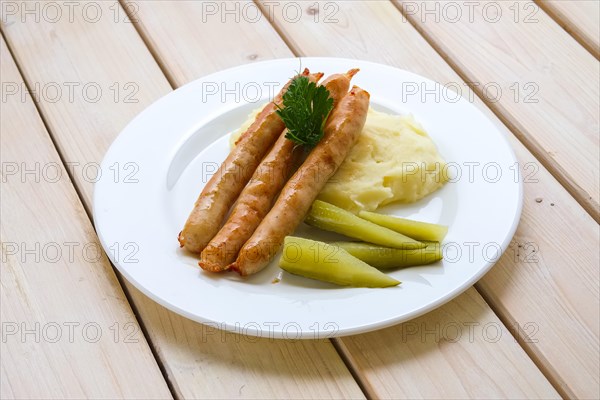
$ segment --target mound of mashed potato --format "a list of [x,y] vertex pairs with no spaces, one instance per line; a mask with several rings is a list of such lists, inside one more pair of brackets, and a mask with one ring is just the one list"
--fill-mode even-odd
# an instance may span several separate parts
[[[324,187],[318,198],[353,212],[364,210],[372,211],[384,205],[394,202],[412,203],[439,189],[447,181],[445,162],[439,153],[435,144],[412,115],[393,115],[376,111],[370,107],[365,125],[357,143],[335,174]],[[254,111],[239,129],[232,133],[230,140],[231,146],[253,121],[260,109]]]

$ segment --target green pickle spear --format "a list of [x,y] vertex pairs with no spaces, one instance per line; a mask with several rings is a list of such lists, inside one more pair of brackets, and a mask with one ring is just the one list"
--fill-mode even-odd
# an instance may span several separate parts
[[405,249],[426,248],[426,244],[415,240],[402,234],[359,217],[343,209],[328,203],[319,200],[315,200],[305,220],[306,223],[321,229],[342,234],[346,236],[362,240],[367,242],[384,246]]
[[406,219],[367,211],[360,211],[358,215],[361,218],[390,229],[399,233],[410,237],[417,240],[442,242],[448,231],[448,226],[416,221]]
[[436,242],[427,243],[427,247],[419,249],[399,249],[379,246],[368,243],[354,242],[334,242],[332,245],[338,246],[353,256],[376,268],[382,269],[397,268],[424,265],[429,264],[442,259],[442,253],[441,244]]
[[400,282],[354,257],[340,247],[325,243],[297,237],[287,236],[284,241],[283,254],[279,263],[280,267],[287,272],[313,279],[330,282],[335,284],[348,286],[378,288],[397,286]]

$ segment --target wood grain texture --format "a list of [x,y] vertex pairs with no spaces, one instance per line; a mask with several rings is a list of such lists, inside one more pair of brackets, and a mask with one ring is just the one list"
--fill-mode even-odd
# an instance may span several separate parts
[[106,256],[98,251],[100,246],[89,220],[29,95],[22,92],[23,81],[3,39],[0,37],[1,74],[2,78],[1,132],[2,187],[1,196],[2,218],[1,228],[2,256],[0,303],[2,326],[0,392],[1,398],[171,398],[170,392]]
[[[131,22],[126,22],[124,11],[114,2],[90,3],[84,14],[82,2],[70,23],[67,6],[60,9],[62,17],[55,22],[41,14],[42,7],[38,6],[39,13],[32,12],[27,15],[27,10],[35,10],[35,4],[29,8],[17,7],[15,14],[4,16],[1,27],[27,82],[34,91],[37,103],[63,159],[73,172],[74,182],[83,197],[84,206],[91,206],[94,181],[99,178],[97,165],[114,139],[130,120],[147,106],[142,99],[156,99],[172,90],[166,79],[159,79],[143,87],[140,77],[155,76],[162,77],[162,73],[136,32]],[[124,36],[118,46],[108,46],[105,37],[118,38],[119,34]]]
[[426,315],[408,322],[380,331],[339,339],[341,347],[362,378],[367,392],[374,398],[459,398],[471,398],[479,399],[490,398],[559,398],[530,360],[524,355],[511,334],[482,299],[475,289],[471,288],[458,298]]
[[569,1],[559,0],[536,0],[536,3],[591,53],[597,58],[600,58],[600,2],[593,0],[573,0]]
[[144,297],[135,288],[131,287],[137,305],[143,297],[143,320],[152,330],[152,341],[155,345],[177,395],[183,398],[220,398],[224,399],[241,398],[257,399],[268,398],[316,399],[329,398],[342,398],[359,399],[365,397],[330,342],[326,340],[319,341],[307,340],[298,341],[258,338],[231,333],[187,320]]
[[[474,343],[461,339],[462,344],[453,344],[448,347],[448,352],[458,360],[464,361],[465,365],[453,365],[442,357],[421,357],[421,352],[434,351],[437,346],[434,336],[427,337],[424,342],[411,340],[410,351],[415,353],[414,363],[402,363],[395,361],[398,356],[402,359],[399,349],[406,347],[396,333],[402,326],[387,330],[382,334],[376,333],[367,335],[366,341],[371,341],[378,346],[378,351],[388,356],[384,366],[370,370],[353,362],[369,395],[373,397],[409,398],[420,397],[509,397],[559,397],[555,391],[514,340],[504,327],[504,338],[502,342],[493,344],[480,340]],[[419,320],[432,326],[444,324],[440,329],[446,329],[451,319],[462,328],[472,323],[484,326],[488,324],[501,327],[501,323],[472,288],[468,293],[454,301],[454,306],[442,307],[440,313],[452,316],[443,320],[436,314],[429,314]],[[154,3],[141,3],[139,24],[144,25],[148,35],[154,35],[151,41],[152,48],[158,59],[166,59],[173,50],[171,44],[181,36],[179,31],[159,18],[146,18],[144,13],[148,13],[151,9],[163,16],[161,8],[153,9]],[[477,375],[458,373],[449,378],[445,374],[450,367],[462,370],[474,366],[466,364],[478,359],[477,367],[489,375],[498,377],[497,372],[506,380],[512,382],[510,389],[500,388],[501,384],[481,387],[480,379]],[[372,350],[368,347],[344,346],[350,340],[342,339],[337,341],[344,350],[345,356],[350,360],[360,359],[363,349]],[[185,14],[171,15],[179,21],[190,17],[197,21],[203,16],[188,9]],[[487,357],[477,358],[476,354],[492,354],[494,359],[498,359],[498,370],[490,368]],[[401,381],[405,366],[410,366],[412,372],[406,380],[412,382],[409,389]],[[299,25],[297,33],[307,41],[317,36],[305,33],[306,26]],[[185,60],[179,59],[177,68],[166,73],[176,75]],[[193,56],[179,55],[186,59],[188,64],[195,65]],[[431,370],[444,371],[435,376]],[[295,39],[286,36],[288,43]],[[323,32],[311,32],[318,36]],[[198,50],[192,50],[188,54],[194,54]],[[319,55],[331,55],[328,51]],[[360,335],[355,337],[359,340],[364,336]],[[393,375],[391,379],[387,379],[389,374]],[[499,370],[513,373],[507,374]]]
[[265,18],[256,4],[249,1],[239,1],[227,3],[206,1],[202,2],[183,1],[175,7],[172,1],[135,1],[128,4],[135,4],[135,12],[132,16],[153,53],[172,83],[177,87],[207,74],[237,65],[277,58],[292,57],[292,53]]
[[[53,23],[42,20],[38,23],[23,23],[20,15],[7,16],[2,28],[28,83],[79,82],[82,86],[88,82],[95,82],[105,90],[105,95],[94,103],[80,100],[71,102],[66,96],[53,103],[45,96],[39,97],[39,106],[64,159],[86,163],[99,163],[108,146],[130,119],[158,98],[171,90],[169,84],[131,23],[123,22],[124,14],[119,14],[118,22],[114,23],[114,2],[94,2],[101,6],[104,18],[92,23],[76,16],[72,22],[65,18]],[[363,394],[329,341],[277,341],[220,334],[177,315],[156,304],[127,284],[127,288],[177,397],[188,398],[362,398]],[[75,170],[75,182],[87,207],[91,208],[92,184]],[[124,102],[124,92],[115,100],[109,88],[116,83],[123,89],[131,81],[137,90],[129,103]],[[233,63],[238,61],[238,53],[246,54],[247,47],[228,48]],[[218,41],[219,37],[205,36],[205,40]],[[190,63],[199,61],[194,58],[190,58]],[[206,66],[210,63],[209,59],[203,61]]]
[[600,193],[600,81],[600,63],[532,2],[483,2],[472,13],[472,21],[467,17],[468,9],[462,5],[463,18],[456,21],[440,8],[438,19],[423,14],[426,3],[396,2],[409,20],[417,27],[460,74],[467,82],[474,82],[474,89],[526,145],[530,150],[557,178],[596,220],[600,221],[599,197]]
[[[538,171],[524,185],[524,207],[521,221],[514,239],[514,246],[509,249],[494,268],[477,285],[482,294],[527,350],[563,395],[570,397],[597,398],[599,394],[598,365],[599,284],[598,225],[560,184],[506,128],[476,96],[475,103],[509,138],[521,166],[529,165]],[[441,83],[463,83],[460,78],[392,5],[385,2],[351,3],[339,2],[335,23],[314,23],[313,16],[307,13],[304,21],[292,23],[276,16],[275,25],[299,54],[309,56],[329,56],[352,57],[393,65],[431,78]],[[400,364],[377,370],[386,375],[396,368],[394,376],[399,376]],[[527,327],[529,334],[538,329],[536,338],[524,337],[522,327]],[[377,385],[373,385],[379,396],[393,396]],[[359,365],[363,368],[379,368],[363,359]],[[378,346],[374,349],[366,348],[363,352],[374,351],[384,353],[386,349]],[[326,37],[328,40],[309,40],[313,37]],[[518,332],[515,328],[515,322],[522,328]],[[365,356],[355,355],[355,361]]]

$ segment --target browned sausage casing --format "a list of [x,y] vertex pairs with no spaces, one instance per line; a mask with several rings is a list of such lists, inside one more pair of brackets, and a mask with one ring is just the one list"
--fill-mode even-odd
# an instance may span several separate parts
[[[285,128],[284,124],[280,117],[276,114],[277,106],[282,106],[282,97],[291,82],[291,79],[278,94],[257,116],[253,124],[240,137],[226,159],[221,165],[218,171],[213,175],[200,194],[184,227],[178,238],[181,247],[195,253],[200,253],[219,230],[228,211],[256,169],[262,159]],[[322,73],[310,74],[306,68],[301,75],[307,76],[311,81],[316,82],[322,77]]]
[[236,261],[230,267],[243,275],[249,275],[257,272],[264,268],[270,262],[282,245],[285,237],[293,232],[305,216],[316,197],[330,177],[334,174],[356,142],[365,123],[369,104],[369,93],[355,86],[333,110],[326,124],[324,137],[314,149],[282,190],[280,195],[273,207],[240,251]]
[[[234,206],[226,223],[202,251],[199,264],[204,270],[215,272],[226,270],[235,259],[241,247],[251,236],[261,221],[271,208],[274,200],[299,162],[303,152],[295,143],[285,138],[286,131],[284,130],[270,151],[260,164],[247,185],[242,192]],[[346,94],[350,86],[350,80],[359,70],[353,69],[344,74],[336,74],[329,77],[321,84],[327,88],[336,105]]]

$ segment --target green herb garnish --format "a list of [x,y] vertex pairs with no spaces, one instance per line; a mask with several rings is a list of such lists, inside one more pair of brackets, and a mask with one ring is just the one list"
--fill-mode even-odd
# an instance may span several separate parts
[[278,107],[277,113],[284,122],[288,130],[285,137],[300,145],[304,145],[308,148],[314,148],[324,135],[323,129],[328,116],[333,106],[333,98],[329,97],[330,93],[324,86],[317,86],[314,82],[310,82],[306,76],[297,76],[292,82],[283,96],[283,108]]

